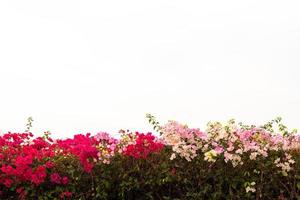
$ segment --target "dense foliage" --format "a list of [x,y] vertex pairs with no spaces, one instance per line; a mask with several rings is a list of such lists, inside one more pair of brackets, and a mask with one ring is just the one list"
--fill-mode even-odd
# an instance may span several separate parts
[[29,131],[24,133],[8,133],[0,135],[0,199],[39,199],[43,200],[54,199],[150,199],[260,199],[300,199],[300,138],[295,131],[289,132],[278,118],[262,126],[249,126],[235,123],[234,119],[225,124],[218,122],[209,122],[205,131],[201,131],[173,121],[161,126],[152,115],[148,115],[149,122],[154,125],[154,130],[159,133],[157,137],[150,133],[120,131],[121,136],[118,140],[103,132],[94,135],[86,134],[77,134],[73,138],[52,140],[49,133],[45,133],[43,137],[35,137]]

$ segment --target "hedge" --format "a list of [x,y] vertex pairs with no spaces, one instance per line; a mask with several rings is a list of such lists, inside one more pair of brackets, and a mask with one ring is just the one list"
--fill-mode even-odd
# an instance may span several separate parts
[[296,131],[289,131],[286,126],[281,123],[281,118],[277,118],[261,126],[247,125],[230,120],[226,123],[214,122],[209,122],[205,131],[188,127],[175,121],[170,121],[164,125],[160,125],[153,116],[147,115],[149,121],[154,127],[156,134],[125,131],[120,131],[120,138],[113,138],[107,133],[101,132],[94,135],[88,134],[76,134],[73,138],[63,139],[52,139],[48,131],[41,137],[36,137],[29,131],[22,133],[5,133],[0,136],[0,199],[36,199],[40,200],[61,199],[79,199],[83,200],[98,199],[113,199],[136,200],[153,199],[157,200],[214,199],[300,199],[300,138]]

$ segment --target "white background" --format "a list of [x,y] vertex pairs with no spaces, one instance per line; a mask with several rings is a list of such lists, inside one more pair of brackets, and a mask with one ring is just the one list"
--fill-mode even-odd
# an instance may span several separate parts
[[173,119],[201,128],[210,120],[226,120],[233,117],[240,121],[260,124],[277,116],[282,116],[287,124],[293,128],[300,128],[299,114],[300,110],[299,74],[300,70],[300,5],[297,1],[253,0],[249,1],[239,0],[235,1],[213,0],[209,1],[143,0],[76,1],[50,0],[23,1],[4,0],[0,2],[0,127],[1,131],[24,131],[27,116],[31,116],[35,119],[33,131],[39,134],[47,130],[52,131],[55,137],[66,137],[78,133],[105,131],[116,133],[120,128],[144,131],[152,131],[144,117],[147,112],[154,114],[162,122]]

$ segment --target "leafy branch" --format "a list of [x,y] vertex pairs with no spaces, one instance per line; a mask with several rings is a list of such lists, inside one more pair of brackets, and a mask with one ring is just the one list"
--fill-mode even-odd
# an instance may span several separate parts
[[153,129],[161,134],[162,134],[161,127],[159,123],[156,119],[155,116],[152,115],[148,113],[147,112],[146,117],[148,119],[149,125],[150,123],[153,127]]
[[33,121],[34,121],[32,117],[31,116],[27,118],[27,122],[25,132],[30,132],[30,129],[31,131]]
[[280,117],[278,117],[268,122],[262,126],[261,127],[272,133],[275,133],[274,128],[275,127],[277,127],[279,132],[284,136],[289,136],[287,135],[295,134],[297,133],[297,129],[293,129],[292,132],[289,132],[287,126],[282,123],[282,118]]

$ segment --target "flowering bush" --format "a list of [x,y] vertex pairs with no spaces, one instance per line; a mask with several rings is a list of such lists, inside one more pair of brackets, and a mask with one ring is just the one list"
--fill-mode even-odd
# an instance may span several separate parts
[[0,199],[7,199],[300,199],[300,136],[294,131],[290,132],[281,122],[280,117],[262,126],[250,126],[238,124],[232,119],[228,123],[212,122],[208,123],[206,130],[194,129],[173,120],[164,125],[160,125],[153,116],[148,115],[149,120],[154,126],[154,130],[160,134],[155,136],[151,133],[146,133],[122,131],[120,139],[113,138],[108,133],[100,132],[95,135],[87,134],[77,134],[73,138],[53,140],[47,132],[43,137],[34,137],[32,133],[7,133],[0,136]]

